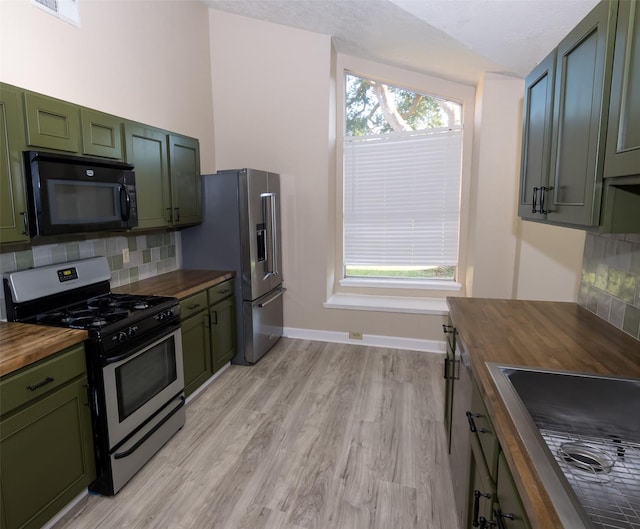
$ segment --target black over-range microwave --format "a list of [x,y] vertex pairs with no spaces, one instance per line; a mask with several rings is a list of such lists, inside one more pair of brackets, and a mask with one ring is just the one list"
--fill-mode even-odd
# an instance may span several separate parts
[[134,167],[130,164],[108,160],[57,154],[38,151],[25,151],[24,156],[27,184],[29,233],[31,237],[102,231],[124,230],[137,225],[137,209]]

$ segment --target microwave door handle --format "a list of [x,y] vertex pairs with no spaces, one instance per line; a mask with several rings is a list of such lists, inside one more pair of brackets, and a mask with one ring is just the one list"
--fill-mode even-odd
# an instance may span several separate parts
[[125,185],[121,183],[120,188],[120,195],[121,217],[123,221],[129,220],[131,211],[131,199],[129,193],[128,193]]

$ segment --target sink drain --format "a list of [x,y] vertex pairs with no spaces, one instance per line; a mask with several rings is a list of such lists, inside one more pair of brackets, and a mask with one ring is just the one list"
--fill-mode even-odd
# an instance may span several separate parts
[[605,476],[610,473],[614,465],[614,460],[604,451],[586,444],[580,443],[570,442],[561,444],[558,450],[559,457],[573,468],[584,472],[586,476],[595,478],[599,481],[607,481],[609,477]]

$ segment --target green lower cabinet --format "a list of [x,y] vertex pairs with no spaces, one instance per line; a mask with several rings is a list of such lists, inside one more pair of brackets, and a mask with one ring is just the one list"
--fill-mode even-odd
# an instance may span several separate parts
[[87,403],[87,377],[83,376],[21,408],[16,412],[7,415],[0,420],[0,441],[1,523],[2,529],[36,529],[42,526],[84,490],[95,477],[95,469],[90,412]]
[[184,369],[185,389],[185,396],[189,396],[213,374],[210,344],[209,314],[207,310],[203,310],[182,321],[182,342]]
[[500,453],[498,460],[497,496],[498,504],[494,506],[494,518],[500,518],[504,529],[531,529],[529,521],[527,517],[514,481],[503,453]]
[[235,307],[235,303],[233,295],[211,306],[209,311],[211,323],[211,345],[214,373],[224,366],[235,356],[236,348]]
[[467,519],[463,526],[466,529],[470,529],[474,527],[478,527],[482,520],[492,520],[492,506],[496,496],[495,485],[486,465],[479,443],[476,438],[472,438],[469,460],[469,491],[467,509]]

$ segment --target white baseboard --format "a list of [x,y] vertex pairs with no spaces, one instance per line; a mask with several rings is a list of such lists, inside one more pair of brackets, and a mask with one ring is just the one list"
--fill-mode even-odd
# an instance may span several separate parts
[[365,334],[362,339],[350,339],[348,332],[325,331],[284,327],[283,332],[284,336],[290,338],[349,344],[373,346],[409,350],[420,351],[445,354],[445,341],[415,339],[389,336]]

